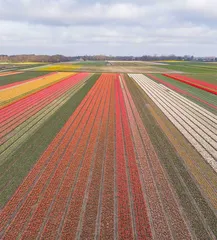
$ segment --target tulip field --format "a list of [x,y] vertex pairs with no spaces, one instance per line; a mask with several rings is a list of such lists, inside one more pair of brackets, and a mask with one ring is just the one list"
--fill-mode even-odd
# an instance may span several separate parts
[[0,77],[0,124],[0,239],[124,239],[159,240],[217,239],[217,97],[216,93],[217,85],[174,73],[158,74],[134,74],[73,72],[46,72],[29,77],[17,72],[17,82],[13,74]]

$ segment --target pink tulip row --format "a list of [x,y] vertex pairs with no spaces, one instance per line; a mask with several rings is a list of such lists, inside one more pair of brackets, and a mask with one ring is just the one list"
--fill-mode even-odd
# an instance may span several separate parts
[[52,85],[37,92],[27,97],[23,98],[16,102],[12,104],[1,109],[0,110],[1,118],[0,122],[1,126],[3,126],[11,121],[24,113],[33,109],[40,103],[42,104],[45,100],[49,99],[53,94],[55,94],[61,90],[60,88],[66,88],[70,83],[74,84],[80,80],[81,80],[89,75],[85,73],[82,73],[78,75],[74,75]]
[[129,180],[127,174],[127,165],[125,155],[125,145],[123,133],[122,119],[120,99],[120,90],[121,92],[119,80],[115,81],[115,102],[116,110],[115,108],[116,118],[116,161],[116,165],[117,197],[118,220],[118,235],[119,239],[133,239],[132,217],[131,212],[131,201],[129,198]]
[[123,94],[123,89],[122,87],[122,92],[119,84],[119,89],[120,106],[122,117],[123,134],[125,142],[125,146],[126,156],[128,160],[127,163],[129,170],[129,181],[131,181],[127,184],[131,185],[132,203],[135,221],[135,227],[138,240],[139,239],[152,239],[152,237],[150,225],[148,217],[147,208],[147,207],[143,194],[141,186],[141,182],[139,176],[138,166],[136,160],[136,155],[133,141],[131,132],[128,118],[125,104]]
[[190,235],[180,209],[176,202],[175,197],[172,192],[171,186],[166,178],[165,174],[148,134],[144,126],[134,103],[125,83],[124,81],[125,90],[124,95],[133,136],[139,159],[142,176],[144,180],[144,187],[146,198],[149,204],[150,214],[151,219],[152,219],[154,235],[159,239],[174,239],[171,232],[172,230],[174,236],[179,239],[191,239]]
[[[50,90],[44,97],[41,101],[37,98],[37,94],[35,95],[36,99],[35,100],[35,104],[32,108],[26,109],[16,109],[17,113],[13,116],[12,116],[0,124],[1,126],[0,140],[2,144],[3,143],[5,142],[7,138],[7,134],[11,133],[10,134],[10,139],[13,135],[12,131],[31,117],[39,113],[55,100],[64,98],[68,93],[72,91],[78,87],[82,84],[82,80],[87,76],[82,74],[74,77],[72,77],[64,81],[57,84],[57,85],[53,86],[48,90]],[[9,108],[13,105],[11,105],[7,107]]]

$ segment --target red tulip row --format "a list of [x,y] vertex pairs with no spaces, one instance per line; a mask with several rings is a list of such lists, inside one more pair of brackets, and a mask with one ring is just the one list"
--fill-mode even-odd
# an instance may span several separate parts
[[141,126],[141,119],[137,110],[127,87],[125,81],[123,81],[125,91],[124,89],[123,93],[125,102],[132,133],[134,140],[135,147],[137,152],[139,165],[140,167],[140,172],[142,176],[144,183],[142,187],[144,192],[145,197],[149,206],[150,212],[150,217],[152,221],[153,230],[154,234],[157,239],[163,239],[168,240],[172,238],[164,211],[162,207],[160,197],[156,185],[154,177],[152,173],[151,167],[149,161],[152,159],[148,159],[147,152],[146,154],[147,149],[144,147],[142,138],[141,138],[139,129],[138,124],[140,121],[140,128]]
[[[66,178],[62,188],[59,194],[59,200],[57,198],[46,225],[43,233],[42,238],[46,239],[53,236],[58,235],[58,232],[60,232],[63,239],[67,238],[70,239],[74,239],[75,237],[80,218],[80,214],[82,210],[82,206],[84,199],[85,191],[91,167],[95,149],[99,129],[102,116],[105,98],[103,97],[107,95],[107,89],[108,85],[104,81],[104,85],[101,89],[100,93],[100,97],[94,107],[94,109],[91,114],[91,124],[87,126],[80,143],[77,152],[74,157],[78,161],[82,161],[78,167],[78,171],[76,179],[74,183],[72,181],[72,177],[75,166],[73,164],[73,167]],[[68,191],[66,191],[67,182],[71,182],[72,185]],[[103,81],[103,77],[101,77],[99,81]],[[58,216],[58,221],[56,220]]]
[[163,84],[169,88],[177,92],[195,99],[196,100],[205,104],[212,108],[216,109],[217,111],[217,106],[214,105],[194,95],[175,86],[151,74],[146,74],[148,77],[154,80]]
[[114,175],[115,153],[115,88],[114,90],[115,81],[117,81],[117,74],[112,82],[111,93],[110,109],[109,110],[108,131],[107,140],[106,153],[104,165],[104,177],[103,188],[101,208],[101,212],[100,233],[100,239],[113,239],[114,237],[115,228],[114,223],[114,210],[115,212],[114,199],[115,195],[114,188],[115,180]]
[[121,113],[120,96],[120,86],[119,79],[117,79],[115,83],[115,102],[116,110],[115,108],[116,117],[115,122],[116,120],[116,163],[117,193],[117,197],[118,219],[118,238],[121,239],[133,239],[132,219],[130,207],[129,190],[128,188],[129,184],[127,177],[127,172],[126,174],[127,169],[125,151],[123,134],[122,119]]
[[104,161],[105,157],[105,151],[107,136],[108,126],[109,108],[111,92],[112,75],[108,74],[105,80],[109,83],[108,87],[109,91],[108,98],[106,98],[105,106],[104,107],[104,113],[103,115],[101,129],[99,134],[98,145],[97,145],[95,158],[92,175],[90,184],[89,189],[88,199],[86,204],[85,211],[83,218],[83,225],[81,235],[81,239],[86,239],[88,238],[93,239],[95,235],[98,210],[100,194],[101,181],[103,172]]
[[211,93],[217,95],[217,85],[212,84],[199,80],[187,77],[183,75],[177,74],[162,74],[165,76],[182,82],[195,87],[206,91]]
[[19,210],[27,196],[33,188],[39,181],[45,169],[50,169],[56,162],[58,158],[52,158],[52,161],[50,161],[51,157],[55,154],[59,154],[59,155],[63,154],[64,150],[64,146],[71,138],[71,136],[77,127],[80,122],[80,120],[87,110],[93,99],[96,92],[97,94],[98,87],[102,87],[102,84],[99,80],[86,96],[70,118],[56,137],[49,146],[42,156],[38,161],[32,170],[28,175],[20,187],[19,187],[14,195],[7,204],[2,211],[1,215],[0,224],[0,229],[6,230],[7,226],[12,222],[14,216]]
[[[129,101],[132,109],[131,116],[129,120],[131,124],[136,124],[141,136],[140,140],[135,142],[136,146],[139,142],[139,141],[143,141],[146,152],[138,155],[141,160],[141,167],[144,172],[143,176],[145,181],[145,186],[147,193],[147,199],[149,199],[149,207],[151,211],[151,216],[153,220],[153,225],[155,233],[158,239],[171,239],[172,237],[171,233],[175,239],[191,239],[191,237],[186,224],[181,210],[178,205],[175,197],[173,193],[172,188],[167,178],[164,170],[152,144],[149,136],[145,128],[130,94],[127,88],[125,83],[124,83],[128,99],[126,99],[126,102]],[[151,172],[152,174],[153,180],[151,180],[155,182],[155,187],[150,184]],[[134,136],[137,130],[133,127],[132,131]],[[158,192],[158,197],[154,194],[154,190]],[[159,200],[162,204],[162,208],[160,205]],[[138,145],[137,149],[141,150]],[[135,136],[135,140],[138,138]],[[169,232],[168,225],[170,229]]]
[[119,84],[120,105],[122,117],[122,122],[125,141],[125,147],[126,153],[128,160],[129,173],[130,177],[130,182],[132,194],[133,208],[135,218],[136,230],[137,238],[145,240],[146,239],[152,239],[152,236],[147,212],[147,208],[143,194],[140,180],[139,175],[138,168],[136,160],[135,151],[130,128],[123,96],[123,91],[122,93],[121,89]]
[[68,198],[71,199],[70,194],[76,181],[76,177],[79,173],[79,169],[84,166],[82,166],[82,162],[84,153],[86,148],[88,139],[96,116],[98,107],[101,102],[104,93],[98,90],[98,94],[96,94],[94,99],[85,114],[80,123],[76,129],[72,139],[69,144],[64,154],[61,158],[61,161],[58,167],[40,201],[37,206],[37,208],[32,217],[28,226],[28,227],[23,236],[23,239],[29,239],[27,238],[35,239],[40,231],[40,227],[41,228],[48,218],[55,223],[57,223],[56,226],[52,224],[47,227],[47,231],[49,226],[52,227],[51,232],[55,237],[58,232],[58,226],[61,222],[61,218],[67,206],[68,202]]
[[0,122],[2,127],[3,126],[19,116],[23,114],[28,111],[30,111],[36,107],[39,103],[42,103],[54,93],[55,93],[60,90],[60,88],[67,86],[69,83],[80,80],[89,75],[85,73],[82,73],[78,75],[74,75],[54,84],[35,93],[29,96],[23,98],[18,101],[7,106],[1,109],[0,110],[1,118]]
[[[49,94],[45,95],[44,100],[43,98],[40,102],[37,98],[35,102],[35,106],[28,110],[24,109],[18,112],[17,112],[16,116],[10,118],[5,121],[1,124],[0,125],[4,125],[5,126],[0,126],[1,128],[0,139],[1,143],[3,143],[7,140],[2,138],[7,135],[6,134],[10,133],[10,137],[14,136],[13,135],[11,131],[31,117],[37,113],[45,107],[50,103],[59,98],[63,96],[80,82],[84,79],[85,75],[81,74],[71,78],[67,79],[67,81],[61,82],[50,91]],[[10,108],[10,106],[7,107]]]
[[[1,86],[0,85],[0,90],[5,89],[7,88],[16,86],[27,82],[34,81],[38,79],[40,79],[44,77],[48,77],[48,76],[56,74],[56,72],[51,72],[53,73],[50,73],[34,78],[23,81],[13,83]],[[15,74],[19,74],[23,72],[18,72]],[[14,74],[9,74],[12,75]]]

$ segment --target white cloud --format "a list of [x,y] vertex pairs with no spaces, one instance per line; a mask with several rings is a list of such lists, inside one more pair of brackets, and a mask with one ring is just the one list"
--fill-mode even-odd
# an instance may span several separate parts
[[214,49],[217,42],[217,11],[215,7],[216,0],[165,0],[153,1],[149,0],[121,1],[106,1],[82,0],[78,1],[66,0],[40,0],[36,1],[30,0],[0,0],[0,53],[6,53],[9,51],[26,52],[32,49],[31,52],[42,53],[47,49],[55,54],[57,50],[61,53],[74,54],[82,54],[84,50],[91,54],[98,53],[104,49],[106,54],[116,54],[117,51],[123,55],[129,53],[141,55],[147,51],[152,54],[158,51],[170,53],[185,54],[193,52],[198,55],[201,54],[207,50],[207,54],[217,54]]

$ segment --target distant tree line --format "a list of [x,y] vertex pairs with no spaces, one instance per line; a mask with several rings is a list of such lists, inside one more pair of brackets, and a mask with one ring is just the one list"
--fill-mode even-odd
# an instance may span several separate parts
[[153,55],[133,56],[113,56],[99,55],[95,55],[91,56],[91,55],[67,57],[68,56],[58,55],[38,55],[32,54],[28,55],[24,54],[22,55],[10,55],[12,56],[4,55],[0,55],[0,62],[39,62],[44,63],[42,62],[55,63],[61,62],[76,61],[81,61],[79,60],[86,61],[134,61],[155,61],[172,60],[183,61],[181,60],[188,61],[217,61],[217,57],[197,57],[186,55],[182,56],[170,55],[160,55],[162,56],[157,55]]
[[158,61],[170,60],[183,61],[217,61],[217,57],[195,57],[190,55],[178,56],[171,54],[173,55],[160,55],[162,56],[156,55],[152,55],[134,56],[107,56],[103,55],[91,56],[78,56],[77,59],[83,59],[85,62],[86,60],[93,61],[95,60],[116,61]]
[[46,55],[38,55],[32,54],[30,55],[10,55],[12,56],[4,55],[0,55],[0,62],[43,62],[41,63],[46,62],[46,63],[49,62],[53,63],[62,62],[71,61],[77,58],[62,56],[64,55],[50,55],[52,56]]

